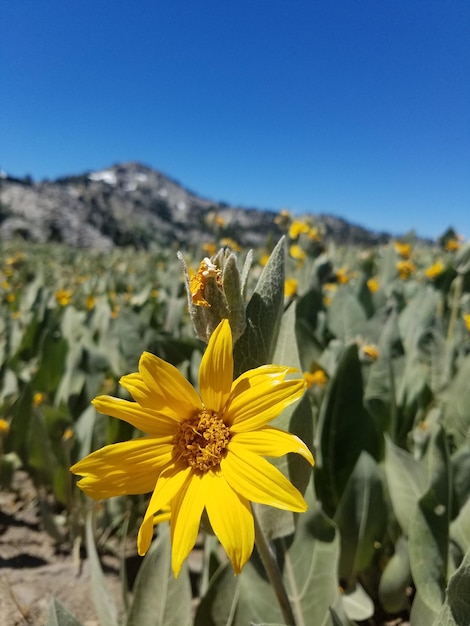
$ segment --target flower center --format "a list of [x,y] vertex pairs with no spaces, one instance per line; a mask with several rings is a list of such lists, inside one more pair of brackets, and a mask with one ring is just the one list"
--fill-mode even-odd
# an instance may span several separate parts
[[215,466],[219,465],[225,454],[226,447],[230,440],[230,431],[219,416],[214,412],[204,409],[193,417],[182,422],[179,427],[179,431],[176,436],[175,449],[179,458],[184,458],[192,468],[205,472]]

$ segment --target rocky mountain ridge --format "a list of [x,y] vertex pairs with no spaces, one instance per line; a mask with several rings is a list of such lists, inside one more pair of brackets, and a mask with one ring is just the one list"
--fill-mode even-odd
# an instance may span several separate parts
[[[127,245],[146,248],[156,245],[178,244],[187,246],[213,240],[215,234],[233,239],[243,246],[262,246],[268,237],[279,238],[281,232],[274,220],[276,213],[272,211],[232,206],[206,199],[186,189],[176,181],[156,170],[141,164],[133,162],[115,165],[102,170],[61,178],[54,181],[33,182],[30,178],[19,180],[4,174],[0,179],[0,239],[19,237],[36,242],[59,242],[76,247],[92,247],[105,250],[117,246]],[[389,240],[387,233],[376,233],[331,216],[315,216],[315,220],[323,225],[327,237],[334,239],[338,243],[355,243],[374,244]]]

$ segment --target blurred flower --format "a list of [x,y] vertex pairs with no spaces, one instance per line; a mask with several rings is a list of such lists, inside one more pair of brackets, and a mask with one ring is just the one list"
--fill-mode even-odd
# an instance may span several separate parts
[[9,422],[6,420],[2,418],[0,418],[0,436],[7,434],[8,434],[10,427]]
[[16,295],[13,293],[8,293],[6,297],[7,302],[11,303],[15,302],[16,298]]
[[303,261],[306,257],[306,253],[305,252],[299,245],[295,244],[290,246],[289,252],[291,257],[299,261]]
[[290,225],[288,233],[290,238],[294,240],[298,238],[302,234],[308,233],[310,230],[310,226],[307,222],[299,220],[294,220]]
[[395,250],[402,258],[407,259],[411,256],[411,244],[407,243],[394,242],[394,246]]
[[284,283],[284,295],[286,298],[290,298],[296,295],[297,293],[298,283],[298,279],[294,279],[290,278],[292,279],[286,279]]
[[157,299],[159,295],[159,293],[157,289],[152,289],[150,294],[152,298]]
[[308,232],[306,237],[310,240],[320,242],[322,241],[322,236],[319,229],[316,227],[311,227]]
[[465,324],[466,328],[470,333],[470,313],[468,314],[463,315],[463,317]]
[[119,306],[115,305],[111,311],[110,315],[112,319],[116,319],[118,317],[119,313]]
[[336,277],[337,282],[341,284],[345,284],[349,282],[349,277],[347,272],[347,268],[343,267],[342,267],[337,270],[335,275]]
[[55,298],[57,302],[60,306],[66,306],[70,303],[72,295],[72,292],[69,290],[59,289],[55,294]]
[[287,210],[281,210],[278,214],[274,219],[275,224],[279,226],[284,229],[288,229],[287,228],[291,220],[291,215],[289,211]]
[[217,251],[217,247],[215,243],[211,242],[207,242],[203,244],[202,248],[205,253],[210,257],[214,255]]
[[295,451],[313,465],[313,457],[305,444],[295,436],[267,425],[284,409],[303,395],[305,387],[304,379],[284,380],[291,368],[272,365],[266,365],[246,372],[233,381],[232,337],[229,322],[224,319],[213,333],[202,359],[199,372],[199,394],[174,366],[149,353],[143,353],[139,363],[139,372],[124,376],[119,383],[132,394],[135,402],[101,395],[92,402],[98,411],[125,421],[149,435],[102,448],[74,465],[70,471],[81,476],[78,486],[94,499],[130,494],[153,492],[139,531],[137,542],[139,555],[145,555],[153,537],[154,515],[169,505],[171,513],[172,567],[175,577],[195,544],[202,514],[205,508],[213,530],[229,556],[235,573],[239,573],[251,554],[254,546],[254,522],[250,501],[298,512],[306,511],[307,505],[300,492],[263,456],[276,457]]
[[86,307],[88,310],[92,310],[95,306],[96,302],[95,297],[92,295],[88,295],[85,301]]
[[315,370],[317,371],[311,372],[304,372],[303,376],[309,389],[314,386],[320,387],[324,387],[328,381],[328,378],[324,370],[320,369]]
[[375,293],[379,288],[379,283],[377,278],[373,277],[367,280],[367,286],[368,288],[371,293]]
[[441,261],[438,261],[427,268],[426,267],[425,273],[424,271],[426,277],[431,280],[435,278],[440,275],[443,271],[445,266],[444,265]]
[[72,428],[66,428],[62,436],[62,441],[66,442],[70,440],[74,437],[74,432]]
[[269,253],[265,253],[261,256],[260,260],[260,264],[263,268],[266,265],[269,260],[270,256],[270,254]]
[[44,403],[44,402],[46,398],[46,394],[42,392],[35,392],[33,396],[33,407],[37,407]]
[[378,347],[374,344],[369,344],[361,347],[361,354],[367,358],[369,360],[374,361],[378,359],[380,355],[380,353]]
[[399,261],[396,266],[399,276],[402,280],[407,280],[410,276],[416,269],[415,265],[409,259],[404,261]]
[[220,240],[220,244],[222,247],[226,247],[236,252],[240,252],[241,248],[239,244],[231,238],[226,237]]
[[452,238],[449,238],[445,243],[445,250],[450,251],[454,251],[458,250],[461,246],[461,242],[456,239]]

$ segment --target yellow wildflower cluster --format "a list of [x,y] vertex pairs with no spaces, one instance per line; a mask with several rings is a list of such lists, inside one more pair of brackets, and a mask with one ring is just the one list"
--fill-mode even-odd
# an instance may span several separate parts
[[412,261],[408,260],[399,261],[396,265],[397,271],[400,279],[405,280],[409,279],[410,275],[416,271],[416,267]]
[[312,372],[304,372],[303,376],[308,388],[317,387],[321,388],[325,386],[328,381],[328,377],[325,371],[321,369],[317,369],[316,371]]
[[290,278],[291,279],[286,279],[284,283],[284,295],[286,298],[290,298],[294,297],[297,293],[298,285],[298,281],[299,280]]
[[58,304],[63,307],[67,306],[70,302],[72,297],[72,293],[70,290],[60,289],[59,290],[55,292],[55,298]]
[[369,290],[371,293],[375,293],[379,288],[379,282],[377,278],[375,277],[371,277],[371,278],[367,280],[367,286]]
[[441,261],[437,261],[426,269],[424,273],[425,273],[425,275],[428,279],[432,280],[438,276],[443,272],[445,266],[444,265]]
[[470,332],[470,313],[468,314],[463,315],[464,322],[467,330]]
[[394,248],[398,255],[405,259],[409,259],[411,255],[411,244],[408,243],[394,242]]

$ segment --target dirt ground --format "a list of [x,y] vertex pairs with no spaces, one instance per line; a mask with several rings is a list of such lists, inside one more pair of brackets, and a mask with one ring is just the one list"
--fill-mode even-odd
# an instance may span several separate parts
[[[87,561],[74,560],[71,552],[63,548],[59,549],[52,538],[41,528],[35,492],[26,475],[19,471],[14,481],[14,491],[0,491],[0,626],[40,626],[45,625],[52,597],[60,601],[85,626],[99,626],[91,595],[90,575]],[[121,586],[118,569],[119,565],[117,559],[106,557],[106,577],[109,589],[120,607]]]

